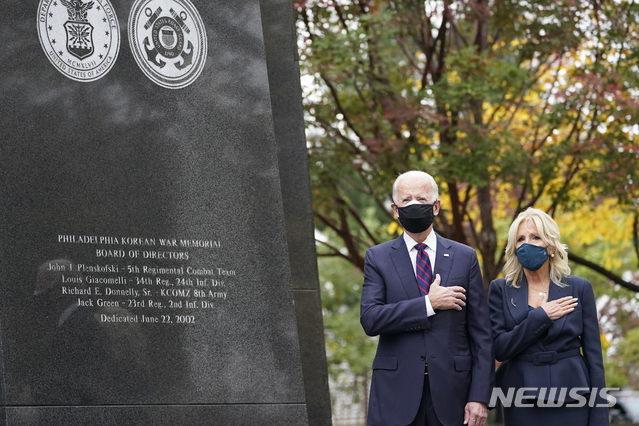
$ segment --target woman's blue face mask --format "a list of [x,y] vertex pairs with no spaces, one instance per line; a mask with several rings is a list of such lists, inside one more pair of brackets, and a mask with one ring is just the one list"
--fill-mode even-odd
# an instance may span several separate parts
[[548,251],[547,247],[542,247],[526,243],[523,243],[516,251],[516,255],[522,266],[526,269],[532,271],[538,271],[548,258]]

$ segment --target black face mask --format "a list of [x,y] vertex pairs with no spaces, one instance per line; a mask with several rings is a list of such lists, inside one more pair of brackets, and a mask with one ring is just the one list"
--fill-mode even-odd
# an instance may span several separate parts
[[409,232],[416,234],[426,231],[432,224],[434,220],[434,215],[433,210],[435,203],[431,204],[413,204],[403,207],[397,207],[399,215],[399,221],[404,229]]

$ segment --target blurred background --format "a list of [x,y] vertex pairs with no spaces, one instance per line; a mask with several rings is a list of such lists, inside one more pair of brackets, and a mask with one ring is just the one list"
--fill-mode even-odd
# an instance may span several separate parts
[[[316,236],[334,425],[365,425],[369,381],[376,340],[365,335],[359,323],[359,305],[365,249],[396,237],[402,232],[391,212],[390,188],[397,173],[417,169],[433,174],[439,185],[443,209],[434,226],[440,235],[474,247],[480,258],[486,289],[492,280],[502,275],[507,228],[518,213],[531,206],[547,211],[560,226],[563,242],[568,245],[573,274],[587,278],[595,287],[608,386],[622,388],[610,413],[613,424],[639,423],[639,181],[639,2],[586,0],[464,0],[460,1],[386,0],[298,0],[295,4],[316,230]],[[497,410],[491,411],[490,424],[500,424]]]

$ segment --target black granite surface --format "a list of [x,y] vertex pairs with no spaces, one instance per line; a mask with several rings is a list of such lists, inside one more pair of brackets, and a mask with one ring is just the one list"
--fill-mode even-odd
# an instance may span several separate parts
[[278,157],[291,272],[296,306],[298,329],[309,421],[311,425],[332,425],[327,368],[321,312],[321,301],[319,290],[310,184],[307,157],[304,118],[299,72],[293,4],[291,0],[260,0],[261,6],[275,134],[278,147]]
[[8,424],[22,426],[62,425],[85,426],[101,425],[106,426],[139,425],[174,425],[207,426],[215,425],[234,426],[259,425],[268,426],[297,425],[306,424],[306,408],[302,405],[276,404],[264,405],[255,405],[237,405],[153,406],[84,407],[50,407],[6,408]]
[[[288,248],[289,219],[285,220],[278,153],[262,29],[262,18],[259,1],[231,2],[192,0],[207,27],[208,57],[202,74],[193,84],[178,90],[163,89],[148,79],[135,63],[128,45],[126,24],[132,0],[112,1],[120,23],[121,45],[117,61],[109,73],[95,82],[82,83],[69,79],[52,66],[39,43],[36,25],[38,2],[10,0],[0,3],[0,29],[3,39],[0,53],[0,348],[1,352],[0,425],[62,424],[135,424],[139,425],[222,424],[307,424],[305,382],[315,378],[302,371]],[[323,343],[312,340],[321,334],[321,323],[300,340],[321,350],[321,357],[304,356],[320,370],[320,385],[324,378]],[[214,247],[163,247],[159,239],[214,241]],[[189,268],[214,270],[216,275],[146,272],[144,270]],[[165,252],[186,253],[188,259],[155,259],[144,256]],[[321,321],[316,297],[311,320]],[[127,295],[106,295],[107,289],[129,291]],[[196,278],[210,280],[202,289],[195,286]],[[111,272],[91,271],[91,267],[111,266]],[[124,283],[103,283],[105,278],[122,279]],[[142,323],[143,315],[161,323]],[[192,290],[189,294],[164,291]],[[308,221],[301,226],[308,235]]]

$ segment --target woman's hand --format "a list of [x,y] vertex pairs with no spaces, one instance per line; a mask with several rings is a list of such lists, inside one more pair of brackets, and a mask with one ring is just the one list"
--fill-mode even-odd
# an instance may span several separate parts
[[547,301],[548,295],[544,293],[540,306],[546,313],[551,320],[556,320],[573,311],[578,303],[578,299],[571,296],[564,297],[556,300],[551,301]]

